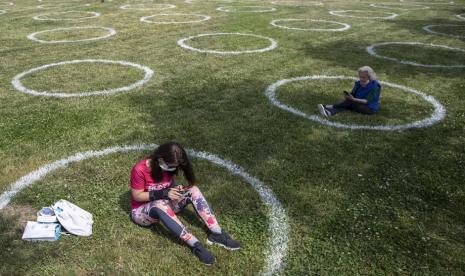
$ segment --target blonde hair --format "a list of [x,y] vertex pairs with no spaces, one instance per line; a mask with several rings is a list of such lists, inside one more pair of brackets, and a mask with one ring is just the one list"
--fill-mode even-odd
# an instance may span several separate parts
[[358,69],[359,74],[361,72],[366,72],[368,75],[370,80],[376,80],[377,78],[377,76],[375,72],[371,67],[367,66],[363,66]]

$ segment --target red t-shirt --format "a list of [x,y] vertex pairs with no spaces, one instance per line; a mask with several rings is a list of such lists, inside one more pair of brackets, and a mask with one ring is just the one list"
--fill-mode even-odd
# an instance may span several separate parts
[[[150,174],[150,169],[148,168],[146,163],[147,159],[144,159],[137,162],[134,166],[131,171],[131,178],[130,187],[134,189],[141,190],[143,189],[146,192],[165,189],[169,187],[174,177],[163,171],[163,176],[161,181],[157,183],[157,182],[153,180],[152,176]],[[146,203],[147,202],[139,202],[134,199],[131,192],[131,208],[134,209]]]

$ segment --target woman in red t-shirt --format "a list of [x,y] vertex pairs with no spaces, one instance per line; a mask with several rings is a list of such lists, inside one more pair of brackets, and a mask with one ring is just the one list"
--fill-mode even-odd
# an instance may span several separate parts
[[[170,142],[161,145],[148,157],[137,162],[131,170],[131,218],[137,224],[143,226],[149,226],[160,221],[172,232],[183,240],[191,247],[194,254],[205,264],[210,265],[214,263],[215,258],[187,229],[177,217],[176,213],[183,209],[188,203],[192,203],[197,213],[210,231],[207,241],[208,245],[214,243],[231,250],[240,249],[240,244],[229,236],[219,225],[207,202],[196,184],[196,180],[192,166],[185,151],[179,143]],[[182,170],[189,186],[175,185],[174,179],[179,169]]]

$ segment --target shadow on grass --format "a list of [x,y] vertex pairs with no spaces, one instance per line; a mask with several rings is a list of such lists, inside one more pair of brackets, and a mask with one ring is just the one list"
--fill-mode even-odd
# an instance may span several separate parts
[[0,257],[2,265],[0,267],[0,275],[15,275],[36,274],[40,274],[40,271],[35,271],[34,268],[40,263],[47,259],[59,258],[59,253],[55,250],[57,242],[27,242],[22,240],[23,227],[18,224],[18,221],[25,224],[22,220],[19,215],[7,215],[2,211],[0,214]]
[[[465,225],[464,205],[462,184],[465,172],[457,167],[465,157],[463,146],[463,126],[444,121],[427,128],[392,132],[336,129],[303,119],[273,106],[263,94],[269,83],[265,83],[250,76],[240,80],[208,70],[176,76],[163,83],[161,91],[147,95],[131,94],[131,100],[138,109],[147,113],[148,123],[155,127],[154,141],[161,142],[174,139],[191,149],[209,152],[236,163],[269,186],[284,207],[292,223],[293,239],[287,259],[286,274],[310,272],[357,274],[397,274],[400,268],[407,273],[464,273],[465,241],[460,231]],[[384,66],[384,60],[368,57],[363,47],[350,41],[343,41],[344,48],[334,48],[339,42],[326,47],[335,50],[331,56],[325,48],[306,45],[306,53],[317,59],[323,56],[339,66],[355,66],[343,62],[351,55],[362,65],[368,64],[384,69],[389,74],[458,75],[458,70],[433,70],[421,68],[412,71],[408,66]],[[187,219],[191,224],[197,220],[195,215],[188,215]],[[319,248],[314,241],[320,241],[323,248]]]
[[[385,40],[380,40],[374,39],[373,41],[356,43],[355,41],[346,39],[326,43],[322,45],[316,45],[310,42],[304,42],[301,50],[304,51],[305,55],[317,60],[323,60],[337,67],[345,67],[351,70],[368,64],[378,72],[386,75],[399,76],[407,78],[413,78],[418,75],[425,76],[433,78],[442,77],[461,78],[465,70],[464,68],[431,68],[407,65],[402,64],[398,62],[372,56],[366,51],[366,47],[374,43],[385,42]],[[433,48],[429,53],[436,53],[443,56],[443,49]]]

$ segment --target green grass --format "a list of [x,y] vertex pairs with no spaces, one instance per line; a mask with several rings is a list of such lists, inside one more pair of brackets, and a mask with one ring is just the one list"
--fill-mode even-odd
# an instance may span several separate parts
[[[406,11],[370,7],[358,1],[324,1],[324,6],[276,4],[277,11],[261,13],[228,13],[214,10],[221,6],[274,6],[260,1],[194,1],[190,4],[180,0],[157,2],[175,4],[178,8],[159,11],[121,10],[118,6],[141,1],[81,1],[92,5],[73,7],[73,11],[93,11],[103,13],[100,17],[75,21],[32,21],[34,15],[70,10],[63,7],[36,10],[39,1],[23,0],[12,6],[0,6],[6,13],[0,15],[0,193],[8,190],[10,184],[37,168],[82,151],[98,150],[117,145],[141,143],[161,143],[174,139],[191,149],[210,152],[239,165],[266,184],[284,206],[289,222],[290,240],[281,273],[288,275],[323,274],[327,275],[384,274],[461,275],[465,273],[465,190],[463,185],[465,161],[464,69],[438,69],[415,67],[368,55],[365,48],[374,43],[394,41],[415,41],[465,49],[465,40],[425,32],[421,27],[434,24],[461,24],[454,16],[465,12],[465,0],[456,0],[454,5],[431,5],[431,9]],[[187,248],[160,225],[148,229],[135,226],[129,219],[129,173],[133,164],[149,152],[128,152],[90,159],[53,172],[16,195],[8,206],[0,212],[0,275],[65,274],[176,274],[253,275],[259,273],[265,264],[269,222],[268,209],[247,182],[204,160],[193,159],[200,187],[215,211],[221,225],[244,244],[242,250],[232,252],[209,246],[218,260],[212,268],[201,265]],[[409,87],[435,97],[448,110],[445,120],[426,128],[391,132],[337,129],[287,113],[271,104],[265,94],[265,88],[281,79],[312,75],[335,75],[356,76],[356,68],[368,64],[376,70],[380,80]],[[61,99],[31,96],[15,90],[10,81],[17,74],[42,65],[76,59],[124,60],[150,67],[154,72],[152,79],[141,88],[116,95]],[[134,68],[111,64],[83,64],[55,66],[26,76],[21,81],[28,88],[40,91],[84,92],[127,86],[141,79],[144,73]],[[95,214],[94,234],[89,238],[65,236],[55,243],[32,243],[21,241],[25,221],[35,219],[35,211],[62,198],[67,199]],[[349,124],[403,124],[429,117],[434,108],[419,96],[384,85],[378,115],[370,116],[342,112],[329,120]],[[205,33],[240,32],[270,37],[279,42],[276,49],[264,53],[224,56],[187,51],[175,43],[180,39]],[[318,115],[316,104],[341,100],[341,91],[351,89],[352,80],[308,80],[289,83],[278,88],[276,94],[280,101],[310,115]],[[387,45],[375,49],[380,55],[427,64],[465,64],[465,53],[425,46]],[[28,33],[76,26],[97,26],[114,28],[118,33],[107,39],[77,43],[43,44],[26,39]],[[186,41],[192,47],[224,51],[251,50],[270,46],[267,40],[246,36],[208,36]],[[271,26],[270,21],[285,18],[321,19],[346,23],[353,27],[345,32],[320,32],[288,30]],[[160,25],[139,22],[141,16],[172,12],[210,15],[211,20],[193,24]],[[46,40],[84,39],[106,34],[102,29],[89,29],[77,31],[44,33],[37,37]],[[179,216],[197,237],[203,240],[208,235],[191,207]],[[384,12],[395,12],[401,15],[392,21],[331,16],[328,10],[358,10],[351,15],[384,16]],[[287,22],[283,25],[300,28],[340,28],[329,22]],[[436,26],[433,30],[463,36],[462,28]],[[182,17],[152,18],[179,21]],[[199,18],[186,16],[186,21]]]

